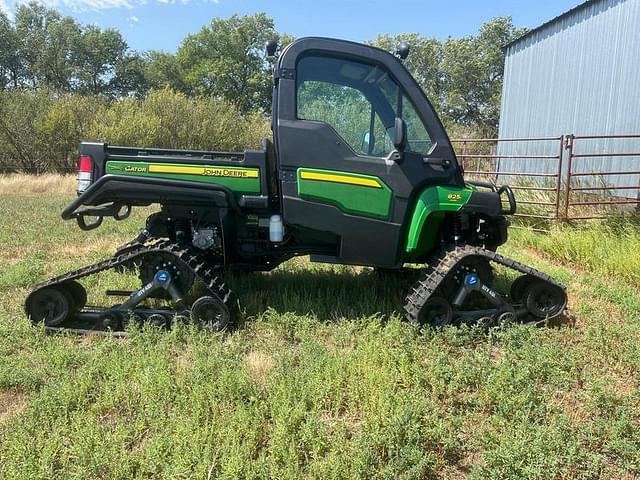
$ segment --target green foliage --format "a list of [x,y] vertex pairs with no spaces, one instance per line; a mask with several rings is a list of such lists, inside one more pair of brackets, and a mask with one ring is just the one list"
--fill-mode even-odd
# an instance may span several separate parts
[[273,19],[262,13],[242,17],[234,15],[227,19],[214,18],[209,26],[203,27],[198,33],[187,36],[178,49],[176,57],[182,73],[186,89],[190,94],[220,97],[236,104],[242,111],[259,110],[268,111],[271,88],[271,71],[264,52],[264,45],[269,40],[278,40],[279,35],[275,32]]
[[116,144],[196,149],[239,150],[258,147],[262,139],[270,135],[269,124],[266,118],[256,113],[242,115],[235,106],[227,101],[209,98],[190,99],[184,94],[165,89],[150,92],[143,100],[129,98],[113,103],[100,122],[95,122],[89,133],[90,137]]
[[427,95],[447,127],[460,126],[470,129],[480,138],[497,136],[504,63],[504,56],[501,47],[525,33],[527,29],[520,29],[513,26],[511,17],[497,17],[484,24],[477,35],[457,39],[449,38],[443,42],[433,38],[425,38],[418,34],[402,34],[395,36],[381,35],[372,43],[391,52],[400,41],[407,41],[411,46],[412,51],[405,63]]
[[93,140],[119,144],[191,149],[240,150],[259,146],[262,139],[270,136],[269,121],[260,113],[243,114],[232,104],[227,101],[211,98],[189,98],[184,94],[166,90],[151,91],[143,100],[130,97],[109,102],[100,97],[75,94],[56,95],[45,90],[0,92],[0,168],[18,167],[27,171],[66,170],[73,168],[77,159],[77,149],[81,140]]
[[0,56],[0,71],[3,88],[44,88],[57,92],[76,92],[109,95],[128,93],[125,87],[131,82],[124,79],[118,73],[129,73],[124,67],[123,62],[130,60],[127,54],[128,48],[120,33],[112,29],[103,30],[91,25],[87,26],[81,25],[70,16],[61,16],[58,12],[36,3],[18,6],[13,26],[8,22],[5,16],[0,17],[0,43],[5,43],[8,48],[5,55]]
[[114,94],[113,87],[117,79],[115,75],[120,65],[125,59],[125,53],[128,47],[126,43],[119,32],[112,29],[102,30],[94,26],[88,26],[83,29],[75,54],[78,88],[80,92],[92,94]]

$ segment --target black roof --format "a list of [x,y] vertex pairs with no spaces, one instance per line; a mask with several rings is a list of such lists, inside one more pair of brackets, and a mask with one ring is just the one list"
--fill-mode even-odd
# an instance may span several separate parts
[[562,19],[572,15],[577,12],[589,6],[590,5],[602,1],[600,0],[587,0],[582,3],[542,24],[535,28],[528,31],[528,32],[514,40],[504,45],[502,48],[505,49],[529,37],[535,33],[540,31],[550,25]]

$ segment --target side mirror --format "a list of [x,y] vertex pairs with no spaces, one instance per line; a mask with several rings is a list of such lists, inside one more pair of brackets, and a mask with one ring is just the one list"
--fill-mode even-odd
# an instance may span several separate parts
[[278,45],[277,41],[273,40],[270,40],[266,42],[265,47],[266,53],[268,57],[274,57],[277,51]]
[[402,60],[406,59],[409,55],[410,47],[406,42],[400,42],[400,43],[397,47],[395,54]]
[[402,153],[405,149],[407,142],[407,126],[405,121],[401,117],[396,117],[394,127],[394,136],[393,140],[394,146],[398,152]]

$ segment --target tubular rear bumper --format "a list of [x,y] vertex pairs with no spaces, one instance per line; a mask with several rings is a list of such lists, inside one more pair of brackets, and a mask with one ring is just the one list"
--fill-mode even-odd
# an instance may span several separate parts
[[[213,207],[233,209],[237,214],[243,214],[231,190],[223,186],[212,184],[145,177],[135,177],[116,175],[104,175],[64,209],[61,216],[65,220],[76,219],[81,229],[89,230],[100,225],[102,217],[109,216],[113,217],[117,220],[121,220],[127,217],[132,206],[145,206],[156,203],[187,204],[185,205],[204,204]],[[99,218],[95,222],[87,223],[85,219],[90,217]]]

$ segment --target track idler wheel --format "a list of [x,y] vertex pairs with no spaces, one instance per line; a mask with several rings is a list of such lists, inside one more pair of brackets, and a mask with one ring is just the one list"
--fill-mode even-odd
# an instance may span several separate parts
[[71,314],[75,308],[74,300],[71,295],[67,291],[60,288],[51,287],[35,291],[28,300],[26,306],[26,312],[30,317],[34,324],[44,323],[45,326],[57,326],[63,323]]
[[565,292],[561,287],[539,280],[534,280],[528,284],[524,290],[523,295],[524,304],[530,314],[540,319],[551,318],[558,316],[563,311],[567,304],[567,296]]
[[62,285],[66,292],[72,297],[76,311],[85,307],[87,302],[87,293],[85,289],[79,282],[72,280],[63,283]]
[[515,303],[519,303],[523,301],[525,290],[528,286],[528,285],[537,280],[535,277],[528,275],[522,275],[515,280],[511,285],[509,294],[511,301]]
[[451,305],[445,298],[439,295],[434,295],[425,303],[420,311],[418,318],[419,325],[429,325],[433,327],[444,326],[451,323],[453,314]]
[[210,296],[204,296],[197,299],[193,304],[191,308],[191,318],[196,324],[215,331],[224,331],[231,322],[231,315],[229,310],[223,302],[217,298]]

